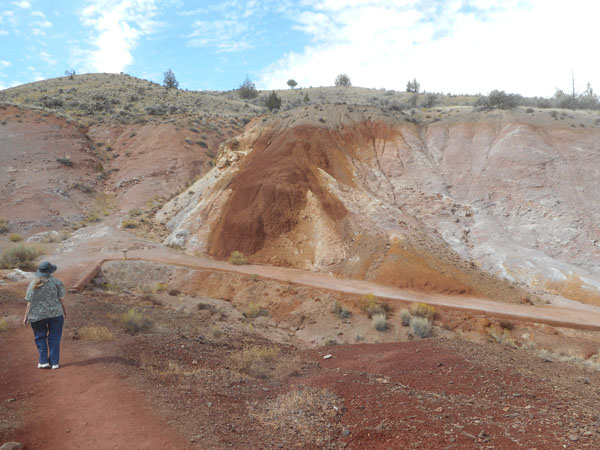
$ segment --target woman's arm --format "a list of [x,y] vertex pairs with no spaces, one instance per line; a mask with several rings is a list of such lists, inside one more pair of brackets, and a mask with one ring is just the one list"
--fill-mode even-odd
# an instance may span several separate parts
[[30,307],[30,302],[27,302],[27,305],[23,320],[23,325],[27,325],[28,320],[27,319]]
[[59,301],[63,309],[63,315],[65,319],[67,316],[67,312],[63,302],[64,298],[59,298]]

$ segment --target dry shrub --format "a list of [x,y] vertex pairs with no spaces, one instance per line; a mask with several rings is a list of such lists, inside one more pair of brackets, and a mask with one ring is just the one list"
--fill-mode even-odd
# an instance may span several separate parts
[[382,332],[386,330],[387,328],[387,320],[385,314],[384,314],[379,313],[372,316],[372,320],[374,328],[378,331]]
[[271,376],[275,368],[275,364],[280,354],[279,348],[275,347],[268,347],[252,346],[236,352],[231,355],[231,359],[240,372],[251,376],[255,378],[267,378]]
[[118,317],[119,322],[124,328],[127,333],[131,334],[135,334],[139,332],[148,330],[152,325],[151,320],[145,317],[139,312],[133,309],[129,309],[126,313],[122,314]]
[[349,318],[351,316],[351,312],[340,303],[339,301],[335,301],[334,305],[332,307],[331,311],[338,316],[343,319]]
[[41,255],[41,251],[37,247],[21,243],[11,247],[4,251],[0,257],[0,269],[13,269],[17,268],[23,270],[29,270],[33,271],[36,267],[35,260]]
[[367,294],[359,300],[359,308],[368,315],[370,319],[373,315],[382,314],[386,315],[389,310],[389,306],[384,303],[380,303],[376,296],[373,294]]
[[217,325],[213,325],[210,330],[210,332],[213,337],[218,339],[219,338],[223,335],[223,330]]
[[21,235],[17,233],[10,233],[8,237],[11,242],[21,242],[23,239],[22,235]]
[[9,230],[8,225],[6,219],[2,218],[0,218],[0,234],[3,234],[8,232]]
[[432,331],[432,324],[426,317],[416,316],[411,319],[410,323],[411,329],[413,335],[419,338],[425,338],[430,336]]
[[517,349],[518,345],[506,329],[499,329],[494,327],[486,328],[488,334],[495,342],[499,344],[508,346]]
[[245,318],[255,318],[259,316],[269,316],[270,314],[268,310],[253,302],[250,302],[247,309],[243,314]]
[[503,319],[499,321],[499,325],[502,329],[506,330],[510,330],[509,331],[514,329],[514,324],[508,320],[504,319]]
[[435,315],[435,309],[433,306],[423,303],[412,303],[409,307],[409,311],[412,316],[425,318],[429,321],[432,321]]
[[400,314],[401,322],[402,326],[408,327],[410,325],[411,319],[412,318],[410,312],[407,310],[405,309],[400,312]]
[[0,318],[0,332],[4,332],[8,330],[9,328],[9,326],[7,320],[4,318]]
[[233,264],[234,265],[246,265],[247,261],[245,257],[242,252],[236,250],[236,251],[231,252],[229,259],[229,263]]
[[332,392],[328,390],[309,387],[300,387],[277,397],[256,408],[251,408],[251,415],[264,424],[278,428],[287,430],[291,433],[297,434],[306,447],[325,448],[324,442],[331,433],[331,418],[338,415],[343,405],[342,401]]
[[114,336],[108,328],[104,326],[99,326],[91,325],[89,326],[85,326],[81,328],[77,332],[78,337],[84,340],[97,342],[110,341],[114,340]]

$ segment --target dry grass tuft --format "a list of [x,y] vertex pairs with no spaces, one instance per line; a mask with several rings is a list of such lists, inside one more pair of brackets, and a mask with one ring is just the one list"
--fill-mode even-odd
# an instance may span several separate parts
[[374,315],[373,314],[372,319],[373,325],[376,330],[381,332],[385,331],[388,327],[387,322],[386,315],[381,313],[379,313]]
[[238,369],[242,373],[249,375],[255,378],[269,378],[273,373],[275,369],[275,364],[280,354],[279,348],[275,347],[268,347],[252,346],[236,352],[231,355],[231,359],[233,363]]
[[9,328],[9,326],[7,320],[4,318],[0,318],[0,332],[4,332],[8,330]]
[[10,241],[13,242],[21,242],[23,239],[22,235],[21,235],[17,233],[10,233],[8,236]]
[[118,320],[120,324],[124,327],[125,332],[132,334],[137,334],[138,332],[145,331],[151,328],[152,324],[152,321],[144,316],[139,312],[133,309],[129,309],[127,312],[118,316]]
[[255,318],[259,316],[268,316],[270,315],[269,311],[265,308],[253,302],[252,302],[248,304],[247,310],[243,313],[244,317],[249,318]]
[[89,341],[100,342],[110,341],[114,340],[114,335],[108,328],[104,326],[99,326],[91,325],[89,326],[85,326],[79,329],[77,333],[80,339]]
[[36,266],[35,261],[42,253],[38,247],[20,243],[4,251],[0,257],[0,269],[12,269],[17,268],[23,270],[35,270]]
[[236,251],[231,252],[229,259],[229,263],[235,265],[246,265],[247,261],[245,257],[242,252],[236,250]]
[[349,318],[351,316],[351,312],[344,306],[338,301],[335,301],[334,305],[332,307],[331,311],[338,316],[343,319]]
[[426,317],[416,316],[411,318],[410,324],[412,333],[415,336],[422,339],[430,336],[432,332],[432,324]]
[[409,311],[412,316],[425,318],[429,321],[432,321],[435,315],[435,309],[433,306],[423,303],[412,303],[409,307]]
[[367,294],[358,301],[358,305],[361,310],[367,314],[370,319],[373,315],[382,314],[387,315],[390,308],[387,304],[379,302],[378,298],[373,294]]

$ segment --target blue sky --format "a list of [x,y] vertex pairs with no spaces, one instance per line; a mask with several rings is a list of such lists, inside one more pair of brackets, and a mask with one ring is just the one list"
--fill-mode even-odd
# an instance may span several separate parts
[[0,89],[20,84],[64,75],[65,70],[73,69],[78,73],[98,72],[124,73],[161,83],[166,69],[171,68],[184,90],[226,90],[238,88],[247,73],[260,89],[286,89],[286,81],[292,77],[302,86],[329,86],[339,73],[347,73],[355,86],[404,90],[408,80],[416,77],[426,91],[461,93],[486,93],[496,88],[527,95],[551,96],[556,88],[570,91],[573,71],[577,90],[584,90],[587,81],[600,90],[600,64],[597,55],[597,21],[600,11],[600,2],[588,0],[380,0],[235,0],[213,1],[161,0],[0,0]]

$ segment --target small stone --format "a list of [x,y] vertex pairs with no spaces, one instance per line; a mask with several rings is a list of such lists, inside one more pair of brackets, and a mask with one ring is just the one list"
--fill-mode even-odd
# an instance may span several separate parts
[[444,412],[443,411],[443,409],[441,406],[437,408],[436,407],[435,412],[440,413]]
[[213,406],[213,403],[212,402],[207,402],[206,404],[208,408],[209,406],[209,408]]
[[342,436],[344,437],[348,437],[346,436],[350,435],[350,430],[348,428],[344,428],[342,432]]
[[579,436],[577,434],[573,433],[571,435],[570,433],[568,437],[569,439],[570,440],[574,442],[579,440]]
[[324,356],[323,359],[328,360],[326,359],[330,359],[334,356],[332,354],[328,354]]
[[16,442],[8,442],[0,446],[0,450],[21,450],[24,448],[23,444]]

